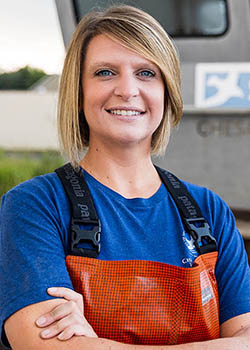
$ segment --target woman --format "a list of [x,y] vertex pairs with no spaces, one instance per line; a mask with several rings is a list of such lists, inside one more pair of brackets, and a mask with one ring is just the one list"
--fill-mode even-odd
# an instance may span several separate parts
[[[71,191],[77,199],[82,198],[89,202],[76,202],[71,213],[68,197],[59,178],[55,173],[36,178],[18,186],[4,197],[1,212],[1,322],[4,327],[1,341],[15,349],[138,349],[166,349],[170,347],[181,349],[248,349],[250,342],[250,287],[249,270],[242,240],[235,226],[234,218],[225,203],[209,190],[180,181],[170,174],[155,167],[151,160],[151,154],[162,154],[167,145],[171,128],[179,122],[182,111],[179,64],[175,50],[165,31],[151,16],[133,7],[121,6],[89,14],[81,21],[73,37],[65,62],[61,83],[59,102],[59,126],[62,144],[73,166],[80,169],[80,177],[68,165],[63,176],[71,185]],[[97,227],[93,240],[96,259],[87,255],[94,247],[81,246],[76,253],[78,229],[93,234],[93,223],[88,189],[80,184],[82,174],[87,184],[97,213]],[[87,218],[88,228],[79,228],[76,220],[70,221],[76,206],[79,210],[80,219]],[[205,232],[206,240],[198,242],[193,232]],[[173,193],[161,182],[169,180]],[[181,212],[186,210],[191,218],[184,218]],[[200,227],[196,228],[197,216],[201,216]],[[101,247],[98,235],[101,229]],[[87,256],[78,256],[83,250]],[[208,223],[213,235],[209,234]],[[214,237],[218,246],[217,254]]]

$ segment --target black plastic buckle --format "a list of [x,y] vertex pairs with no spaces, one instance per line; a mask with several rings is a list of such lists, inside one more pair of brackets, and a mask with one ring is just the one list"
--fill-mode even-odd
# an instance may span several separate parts
[[184,221],[187,227],[189,232],[193,238],[194,239],[194,243],[197,250],[200,255],[203,254],[215,251],[217,251],[217,244],[215,239],[211,234],[210,226],[208,224],[204,218],[184,218]]
[[[71,224],[71,255],[83,256],[87,257],[96,258],[100,252],[101,247],[100,242],[101,224],[99,220],[95,221],[84,222],[80,220],[72,219]],[[88,229],[86,230],[79,227],[86,225],[94,225],[90,230]],[[87,243],[91,248],[77,246],[82,243]]]

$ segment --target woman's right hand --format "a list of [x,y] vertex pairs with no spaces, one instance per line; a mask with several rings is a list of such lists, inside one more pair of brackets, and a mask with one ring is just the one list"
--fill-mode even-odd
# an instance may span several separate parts
[[97,335],[93,329],[84,316],[84,308],[82,295],[70,289],[62,287],[58,287],[54,288],[48,288],[47,292],[49,295],[64,299],[61,304],[57,306],[48,313],[41,316],[36,320],[36,326],[46,329],[41,332],[41,337],[44,339],[54,338],[56,335],[59,340],[67,340],[74,336],[80,336],[97,337]]

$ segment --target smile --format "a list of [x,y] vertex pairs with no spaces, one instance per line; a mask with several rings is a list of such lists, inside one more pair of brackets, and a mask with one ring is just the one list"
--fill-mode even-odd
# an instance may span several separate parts
[[108,112],[115,115],[128,116],[137,116],[145,113],[146,112],[142,112],[134,110],[127,110],[121,109],[117,109],[115,110],[107,110],[107,112]]

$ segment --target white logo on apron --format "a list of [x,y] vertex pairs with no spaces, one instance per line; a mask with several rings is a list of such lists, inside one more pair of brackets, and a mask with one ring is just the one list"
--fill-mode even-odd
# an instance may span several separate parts
[[185,245],[188,249],[190,253],[193,257],[197,257],[198,255],[198,253],[194,244],[194,240],[187,232],[183,231],[182,236],[183,241]]

